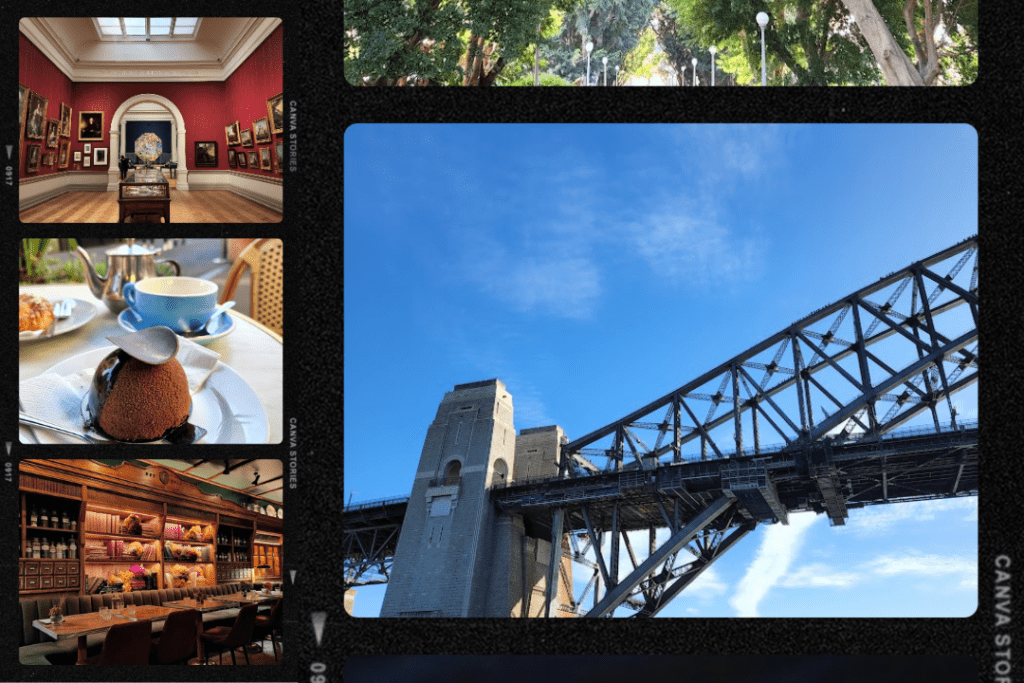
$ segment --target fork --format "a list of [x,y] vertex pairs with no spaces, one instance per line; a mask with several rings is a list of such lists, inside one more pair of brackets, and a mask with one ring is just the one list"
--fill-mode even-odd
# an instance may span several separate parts
[[74,301],[69,299],[65,299],[54,305],[53,312],[55,319],[61,320],[71,316],[74,306]]

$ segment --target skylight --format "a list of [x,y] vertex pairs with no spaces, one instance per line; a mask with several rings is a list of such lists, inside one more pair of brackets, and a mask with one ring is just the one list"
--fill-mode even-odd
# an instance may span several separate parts
[[194,40],[202,19],[198,18],[165,17],[161,18],[133,17],[102,17],[93,19],[101,40],[116,41],[185,40]]

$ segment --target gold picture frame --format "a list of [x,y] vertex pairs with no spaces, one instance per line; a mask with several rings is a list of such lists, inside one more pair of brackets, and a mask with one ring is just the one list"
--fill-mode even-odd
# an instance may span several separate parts
[[258,154],[255,150],[248,152],[248,164],[249,168],[260,169],[260,163]]
[[69,161],[69,154],[70,140],[65,140],[60,142],[59,153],[59,159],[58,168],[67,168]]
[[61,102],[60,118],[59,137],[65,137],[70,138],[70,131],[72,111],[73,111],[71,107]]
[[252,129],[256,144],[268,144],[271,142],[272,138],[267,117],[263,117],[254,121]]
[[19,83],[19,141],[24,139],[25,123],[27,107],[29,88]]
[[227,143],[228,146],[236,146],[240,144],[239,127],[239,122],[235,120],[235,122],[225,127],[225,131]]
[[272,134],[279,134],[284,132],[283,96],[283,92],[267,100],[268,117]]
[[29,144],[26,149],[26,173],[34,173],[38,172],[39,163],[41,154],[41,144]]
[[272,171],[272,164],[271,157],[272,151],[270,147],[259,148],[260,166],[261,170]]
[[275,172],[283,175],[284,161],[283,155],[284,141],[280,140],[274,144],[275,154]]
[[241,145],[244,147],[254,147],[253,136],[251,128],[240,129],[240,135]]
[[49,119],[46,138],[46,148],[57,148],[59,141],[59,119]]
[[45,138],[46,126],[48,119],[46,115],[48,104],[48,100],[36,92],[29,90],[27,98],[26,118],[25,125],[25,137],[29,139],[42,140]]
[[56,153],[52,152],[46,152],[42,158],[42,165],[52,167],[55,161]]
[[80,111],[78,123],[78,141],[102,141],[104,136],[104,112],[100,111]]

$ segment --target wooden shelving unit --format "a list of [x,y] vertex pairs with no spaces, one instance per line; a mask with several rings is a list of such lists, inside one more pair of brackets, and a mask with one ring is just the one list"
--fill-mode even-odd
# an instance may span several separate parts
[[[83,581],[83,567],[79,558],[32,557],[32,539],[46,539],[47,543],[64,541],[69,546],[72,539],[80,551],[82,541],[80,523],[82,508],[83,487],[37,477],[29,477],[20,493],[19,593],[26,594],[79,591]],[[74,531],[59,522],[55,525],[42,526],[41,519],[44,508],[50,516],[55,510],[59,514],[66,514],[76,522]],[[31,525],[31,514],[34,509],[37,514],[37,525]]]

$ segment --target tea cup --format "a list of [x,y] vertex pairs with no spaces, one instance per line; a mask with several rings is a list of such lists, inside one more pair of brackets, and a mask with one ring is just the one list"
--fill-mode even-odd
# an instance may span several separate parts
[[179,333],[201,330],[206,325],[217,304],[217,283],[197,278],[178,276],[149,278],[123,286],[122,295],[128,306],[141,322],[141,327],[166,326]]

